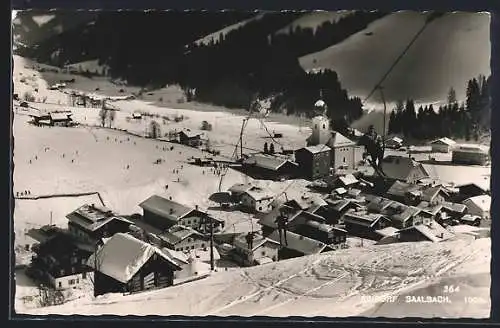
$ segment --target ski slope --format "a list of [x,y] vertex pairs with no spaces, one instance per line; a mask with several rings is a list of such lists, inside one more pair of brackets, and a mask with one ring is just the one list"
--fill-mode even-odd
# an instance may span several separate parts
[[[490,239],[458,239],[453,241],[437,244],[423,242],[370,246],[365,248],[351,249],[293,259],[249,268],[217,273],[203,280],[180,286],[126,296],[111,294],[93,299],[89,297],[58,306],[29,310],[29,314],[98,315],[110,314],[125,315],[164,315],[267,316],[279,317],[294,316],[335,316],[342,317],[358,315],[400,317],[410,314],[421,317],[488,317],[490,308],[489,293]],[[405,302],[405,295],[422,294],[432,296],[442,295],[445,284],[455,284],[461,286],[461,291],[449,296],[452,304],[410,304]],[[367,296],[387,297],[395,295],[398,301],[381,303],[372,302]],[[485,300],[482,304],[464,306],[463,295]]]
[[[466,84],[468,80],[481,74],[490,75],[490,15],[486,13],[475,13],[457,12],[448,14],[430,23],[421,35],[394,69],[383,85],[386,101],[392,102],[409,97],[420,103],[434,103],[445,99],[450,87],[455,89],[459,100],[464,100]],[[343,87],[349,90],[349,94],[364,99],[406,47],[420,28],[424,25],[426,14],[417,12],[400,11],[375,21],[364,30],[353,35],[341,43],[320,51],[300,58],[300,64],[307,71],[315,69],[331,69],[337,72]],[[380,94],[375,94],[371,101],[380,103]]]

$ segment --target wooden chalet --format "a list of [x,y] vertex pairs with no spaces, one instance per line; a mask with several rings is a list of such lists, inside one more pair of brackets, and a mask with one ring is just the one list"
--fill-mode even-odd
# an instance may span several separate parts
[[491,211],[491,196],[487,195],[480,195],[478,196],[470,197],[463,202],[467,209],[467,212],[473,215],[476,215],[482,218],[488,219],[491,218],[490,209]]
[[240,202],[241,206],[250,211],[264,213],[269,212],[272,208],[272,204],[274,200],[275,196],[268,190],[264,188],[256,187],[252,187],[241,194],[240,198]]
[[408,183],[415,183],[422,179],[428,178],[429,175],[422,164],[408,157],[392,155],[389,155],[384,158],[381,163],[381,168],[387,179],[392,180],[396,180]]
[[57,290],[76,288],[87,282],[91,277],[91,271],[85,264],[90,255],[95,251],[95,247],[74,239],[70,234],[63,230],[52,227],[52,229],[41,229],[38,236],[42,236],[40,244],[36,245],[32,249],[34,253],[32,260],[26,271],[27,275],[35,280],[53,288]]
[[295,231],[297,233],[303,236],[316,240],[320,241],[325,244],[330,246],[335,245],[341,245],[345,244],[347,237],[347,231],[343,229],[335,227],[332,225],[324,223],[314,220],[307,220],[304,224],[300,225]]
[[290,179],[298,176],[299,170],[299,165],[286,157],[270,155],[268,154],[254,154],[244,160],[242,164],[242,168],[245,173],[256,178],[270,180],[281,180]]
[[71,119],[72,113],[70,112],[53,112],[49,114],[49,124],[52,126],[69,126],[73,124],[73,122],[72,117]]
[[417,205],[421,201],[422,191],[423,187],[419,185],[407,183],[400,181],[395,181],[387,191],[386,194],[390,199],[410,205]]
[[343,219],[345,227],[349,234],[359,237],[368,239],[379,240],[381,237],[376,231],[392,225],[391,220],[385,216],[381,214],[370,213],[358,211],[359,212],[349,212],[345,214]]
[[94,244],[103,238],[110,237],[116,233],[121,232],[127,232],[132,222],[122,217],[116,215],[109,209],[103,206],[99,206],[94,204],[85,204],[67,215],[69,232],[76,238],[87,243]]
[[188,227],[178,226],[174,226],[167,230],[158,236],[165,242],[165,247],[178,251],[186,251],[198,249],[205,249],[210,246],[210,243],[208,235],[203,234],[193,229]]
[[405,208],[402,212],[389,216],[392,222],[392,226],[399,229],[403,229],[423,222],[423,218],[420,214],[422,210],[416,207],[410,206],[405,206]]
[[467,199],[472,197],[486,195],[488,194],[488,192],[485,188],[474,183],[468,183],[470,184],[465,184],[457,186],[458,192],[454,200],[457,202],[462,202]]
[[109,240],[88,259],[87,266],[95,270],[94,279],[94,295],[100,295],[114,292],[131,293],[158,288],[162,288],[173,285],[174,277],[174,272],[182,269],[179,266],[174,260],[159,249],[128,234],[118,233]]
[[213,225],[214,232],[222,230],[224,226],[224,221],[212,217],[207,213],[201,210],[196,205],[194,209],[168,199],[166,199],[157,195],[154,195],[144,201],[139,205],[143,210],[143,220],[150,225],[162,231],[166,230],[175,225],[180,225],[192,228],[201,232],[208,232],[210,229],[210,221]]
[[[317,254],[322,253],[333,250],[333,248],[321,242],[298,234],[290,231],[286,231],[283,235],[280,242],[280,238],[279,231],[274,231],[268,238],[273,240],[279,243],[281,247],[278,252],[280,260],[299,257],[307,255]],[[285,241],[285,233],[286,235],[286,244]]]
[[233,243],[234,247],[230,252],[230,258],[239,264],[245,266],[250,266],[274,262],[278,260],[278,251],[281,245],[277,241],[264,237],[262,234],[254,233],[251,245],[247,240],[247,234],[245,233],[236,237]]
[[202,133],[192,132],[194,131],[188,130],[183,130],[178,133],[179,142],[184,145],[186,145],[192,147],[198,147],[202,145],[202,141],[201,139]]
[[439,242],[447,240],[455,236],[438,223],[434,221],[431,221],[425,224],[420,224],[409,227],[405,229],[399,230],[398,234],[399,241],[404,242],[411,242],[424,241]]
[[333,225],[338,224],[343,222],[343,216],[350,211],[361,209],[364,206],[350,199],[328,199],[327,197],[326,201],[328,204],[329,211],[327,217],[325,215],[326,223]]
[[295,151],[295,159],[299,166],[300,171],[301,175],[307,179],[313,180],[327,176],[330,172],[331,162],[331,148],[325,145],[317,145],[305,147]]

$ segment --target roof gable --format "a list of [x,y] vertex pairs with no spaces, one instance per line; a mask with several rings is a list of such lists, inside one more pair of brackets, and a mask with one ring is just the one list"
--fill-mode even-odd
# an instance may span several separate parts
[[90,267],[95,268],[100,272],[120,282],[125,283],[129,281],[152,256],[156,254],[171,264],[176,270],[181,270],[176,262],[157,248],[153,246],[135,238],[127,234],[117,233],[99,249],[88,259],[87,264]]
[[149,211],[161,217],[163,217],[171,221],[177,222],[180,219],[190,213],[193,209],[185,206],[179,203],[164,198],[157,195],[154,195],[149,198],[138,205],[144,210]]
[[[286,233],[287,244],[283,246],[289,249],[294,250],[303,254],[308,255],[320,253],[324,251],[327,247],[327,245],[321,242],[298,234],[286,230]],[[279,231],[274,231],[268,238],[273,240],[279,243]]]

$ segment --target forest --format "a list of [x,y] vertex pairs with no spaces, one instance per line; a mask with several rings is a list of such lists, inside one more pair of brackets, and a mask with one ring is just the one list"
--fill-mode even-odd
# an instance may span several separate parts
[[272,110],[292,114],[313,115],[313,104],[322,95],[328,107],[328,116],[338,124],[345,125],[362,116],[362,105],[360,99],[350,97],[335,72],[326,70],[318,73],[307,73],[299,65],[298,58],[305,54],[315,52],[340,42],[355,33],[365,29],[368,24],[386,15],[379,12],[354,12],[334,22],[323,22],[314,31],[310,28],[292,28],[286,33],[275,33],[304,14],[299,12],[268,12],[206,44],[196,44],[195,41],[213,31],[255,16],[255,13],[241,12],[223,12],[206,14],[197,12],[178,13],[174,12],[130,12],[125,15],[120,13],[103,12],[93,21],[77,28],[73,28],[47,39],[28,49],[22,49],[23,55],[45,63],[59,66],[97,58],[100,63],[109,66],[112,77],[126,79],[130,84],[142,86],[150,89],[172,84],[180,84],[191,100],[234,108],[248,108],[255,97],[272,99]]
[[447,137],[469,141],[478,141],[482,134],[489,133],[490,127],[491,104],[490,103],[490,77],[480,76],[479,77],[470,79],[466,85],[466,99],[464,103],[459,103],[456,98],[456,91],[452,88],[450,88],[447,99],[447,104],[436,108],[431,105],[415,108],[415,102],[411,99],[406,100],[406,102],[400,101],[391,113],[388,125],[388,133],[402,135],[406,138],[421,140],[429,140],[442,137]]

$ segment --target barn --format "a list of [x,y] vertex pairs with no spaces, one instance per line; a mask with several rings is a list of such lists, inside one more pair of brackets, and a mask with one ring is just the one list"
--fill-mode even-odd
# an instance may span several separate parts
[[430,144],[432,148],[432,152],[447,153],[449,153],[453,148],[456,144],[457,143],[453,140],[446,137],[432,141]]
[[181,267],[170,257],[155,247],[137,239],[132,236],[127,234],[119,233],[110,238],[97,252],[91,255],[87,262],[87,266],[91,268],[95,271],[94,278],[94,295],[100,295],[113,292],[131,293],[170,286],[173,285],[174,275],[174,271],[180,271]]
[[280,180],[293,178],[297,176],[299,172],[299,165],[286,157],[269,155],[267,154],[254,154],[244,160],[242,168],[244,169],[245,173],[257,179],[276,180]]

